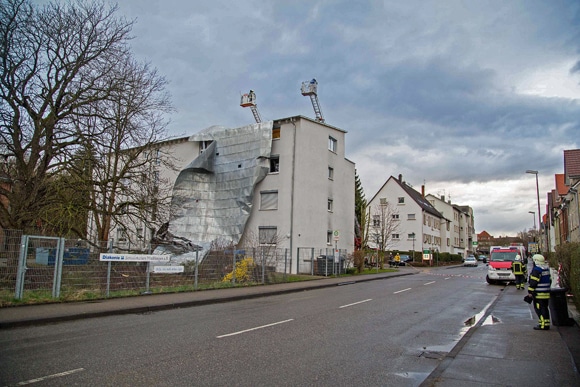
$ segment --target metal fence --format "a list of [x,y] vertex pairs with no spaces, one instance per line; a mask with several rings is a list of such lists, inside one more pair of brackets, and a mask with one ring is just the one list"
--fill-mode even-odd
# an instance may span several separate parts
[[[271,246],[243,247],[213,249],[203,258],[170,264],[174,270],[156,270],[155,262],[140,262],[124,261],[120,262],[102,261],[100,257],[101,253],[134,253],[130,251],[118,251],[111,242],[94,245],[83,241],[52,237],[22,235],[19,231],[4,230],[0,235],[0,307],[19,302],[34,303],[53,299],[68,300],[85,300],[142,294],[199,290],[203,289],[287,282],[292,279],[291,274],[326,276],[342,274],[348,265],[346,251],[336,252],[332,249],[298,248],[294,260],[288,249],[282,249]],[[141,251],[135,253],[148,253]]]

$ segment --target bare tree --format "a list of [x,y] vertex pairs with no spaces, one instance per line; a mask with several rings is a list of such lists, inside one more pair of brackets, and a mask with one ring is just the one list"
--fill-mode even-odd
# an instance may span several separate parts
[[168,217],[162,212],[168,200],[169,189],[160,178],[158,170],[161,165],[171,166],[171,161],[158,144],[165,137],[166,123],[162,116],[171,110],[169,97],[164,90],[167,81],[148,65],[134,62],[127,45],[133,23],[115,16],[117,6],[107,7],[101,2],[51,2],[41,8],[35,7],[27,0],[8,0],[0,4],[1,117],[0,151],[8,163],[5,173],[11,184],[0,187],[0,196],[5,196],[9,205],[0,205],[0,226],[33,231],[39,223],[50,223],[53,230],[60,230],[67,225],[79,237],[86,237],[86,222],[64,222],[57,217],[68,213],[81,218],[92,214],[96,240],[107,240],[112,227],[123,228],[147,221],[156,228]]
[[132,23],[114,17],[115,7],[107,8],[101,3],[78,2],[73,4],[48,3],[42,8],[34,8],[28,0],[7,0],[0,3],[0,126],[0,150],[12,167],[4,171],[11,183],[9,189],[0,188],[0,195],[6,197],[10,206],[0,206],[0,225],[5,228],[31,230],[38,221],[38,215],[49,199],[47,185],[50,178],[65,169],[69,162],[70,149],[80,144],[82,137],[73,122],[81,109],[108,98],[115,85],[111,85],[109,75],[120,60],[128,55],[127,42]]
[[399,233],[400,224],[398,217],[398,210],[389,202],[386,201],[377,205],[373,208],[369,210],[371,223],[369,237],[381,253],[396,244],[393,235]]

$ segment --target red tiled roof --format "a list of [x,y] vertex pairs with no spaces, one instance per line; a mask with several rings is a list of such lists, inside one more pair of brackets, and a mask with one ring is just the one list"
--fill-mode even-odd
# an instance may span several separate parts
[[556,190],[558,194],[558,195],[563,196],[567,194],[569,187],[569,186],[565,184],[565,175],[563,174],[555,174],[555,180]]
[[580,178],[580,149],[576,149],[572,150],[564,150],[564,172],[566,180],[567,181],[572,178],[572,179],[576,179]]

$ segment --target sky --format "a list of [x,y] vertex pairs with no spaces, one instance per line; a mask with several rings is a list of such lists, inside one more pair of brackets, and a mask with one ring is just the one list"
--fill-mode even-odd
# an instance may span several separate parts
[[538,217],[535,176],[524,171],[537,169],[541,209],[545,212],[546,194],[555,187],[555,173],[563,173],[563,149],[580,149],[580,2],[576,0],[444,0],[331,1],[327,0],[257,1],[121,0],[117,15],[134,20],[132,50],[138,59],[150,62],[167,80],[175,109],[168,127],[170,136],[187,136],[213,125],[239,127],[255,122],[250,110],[239,107],[240,94],[254,89],[263,121],[299,115],[315,118],[310,99],[299,94],[301,82],[315,78],[319,81],[318,98],[327,124],[346,130],[346,157],[354,163],[369,201],[390,176],[400,175],[420,193],[422,184],[427,192],[473,208],[476,232],[486,231],[494,236],[514,235],[533,226]]

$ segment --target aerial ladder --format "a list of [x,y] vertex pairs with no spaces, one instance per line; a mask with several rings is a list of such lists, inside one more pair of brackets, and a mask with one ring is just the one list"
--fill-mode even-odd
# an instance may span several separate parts
[[301,90],[302,96],[309,96],[314,110],[317,121],[324,123],[325,121],[323,117],[317,95],[317,87],[318,83],[315,78],[309,81],[302,82]]
[[250,89],[249,93],[243,94],[241,95],[241,99],[240,106],[245,108],[246,107],[250,107],[250,108],[257,123],[261,123],[262,119],[258,110],[256,102],[256,96],[254,91]]

